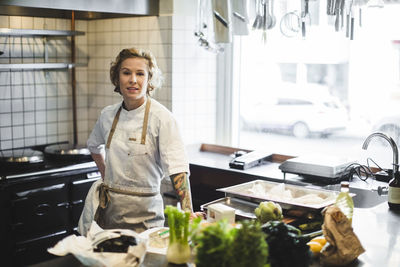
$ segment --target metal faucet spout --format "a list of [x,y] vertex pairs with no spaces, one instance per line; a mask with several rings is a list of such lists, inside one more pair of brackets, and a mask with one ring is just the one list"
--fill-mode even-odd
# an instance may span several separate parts
[[390,137],[383,133],[379,132],[375,132],[368,136],[365,140],[362,147],[365,151],[367,149],[370,142],[373,137],[380,137],[388,141],[392,149],[393,153],[393,171],[392,175],[394,179],[394,176],[397,171],[398,173],[399,168],[398,159],[398,148],[394,140]]

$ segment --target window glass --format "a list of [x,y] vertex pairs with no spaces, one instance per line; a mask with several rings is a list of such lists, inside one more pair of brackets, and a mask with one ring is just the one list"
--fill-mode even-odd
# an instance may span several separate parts
[[400,5],[393,2],[377,7],[381,3],[363,2],[363,6],[353,6],[354,27],[353,40],[346,36],[346,17],[338,21],[339,29],[335,30],[335,16],[327,15],[327,0],[309,1],[309,14],[305,23],[305,38],[302,37],[300,11],[301,7],[293,4],[294,1],[275,1],[274,15],[276,19],[276,25],[265,33],[261,30],[250,30],[250,34],[245,36],[235,36],[233,60],[236,69],[234,81],[239,89],[240,109],[238,119],[239,131],[239,146],[252,149],[263,148],[273,152],[291,155],[298,155],[306,153],[323,153],[352,156],[365,160],[367,156],[387,167],[391,167],[392,159],[392,150],[385,140],[373,139],[367,151],[362,151],[362,144],[368,135],[377,131],[386,132],[400,145],[400,27]]

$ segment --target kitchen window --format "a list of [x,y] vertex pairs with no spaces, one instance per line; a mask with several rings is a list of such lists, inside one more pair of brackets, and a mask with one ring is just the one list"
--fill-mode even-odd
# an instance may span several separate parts
[[[369,156],[383,167],[391,167],[392,153],[390,146],[380,140],[373,140],[367,151],[362,150],[363,140],[374,131],[384,131],[400,145],[400,30],[396,25],[400,25],[400,5],[393,2],[386,2],[383,7],[369,1],[360,8],[354,6],[354,34],[353,41],[346,37],[345,22],[339,21],[339,31],[335,31],[335,16],[326,15],[326,0],[309,2],[310,18],[306,23],[306,36],[302,39],[301,24],[297,20],[283,21],[283,17],[290,12],[299,15],[300,6],[293,6],[293,1],[284,2],[276,1],[275,7],[276,25],[266,32],[267,42],[263,43],[261,30],[250,30],[250,34],[245,36],[234,36],[232,43],[219,58],[219,65],[225,66],[232,61],[232,70],[221,67],[217,69],[225,74],[225,78],[220,81],[219,88],[230,88],[218,91],[219,106],[228,107],[229,112],[219,110],[217,142],[250,149],[262,149],[288,155],[298,155],[308,153],[322,153],[354,157],[364,163]],[[255,17],[250,15],[250,28]],[[360,22],[359,9],[361,9],[362,17]]]

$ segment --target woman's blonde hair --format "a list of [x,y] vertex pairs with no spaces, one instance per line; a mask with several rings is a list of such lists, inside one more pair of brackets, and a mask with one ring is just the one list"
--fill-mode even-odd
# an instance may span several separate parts
[[162,83],[162,74],[160,69],[158,68],[157,63],[155,58],[151,52],[140,49],[134,48],[127,48],[129,49],[124,49],[120,51],[114,62],[111,63],[110,74],[110,78],[112,83],[115,87],[114,91],[120,93],[119,80],[119,74],[122,62],[129,58],[142,58],[147,61],[149,77],[148,79],[147,94],[148,96],[154,90],[161,87]]

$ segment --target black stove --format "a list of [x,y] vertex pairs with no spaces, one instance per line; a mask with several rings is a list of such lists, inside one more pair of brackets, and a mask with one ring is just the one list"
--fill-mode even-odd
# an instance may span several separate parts
[[71,234],[76,234],[77,224],[82,211],[87,193],[93,182],[101,178],[99,171],[89,155],[79,155],[75,156],[70,153],[64,157],[60,153],[56,155],[46,154],[45,150],[46,146],[39,146],[27,148],[0,151],[0,213],[2,217],[0,224],[0,257],[6,266],[23,266],[30,265],[53,258],[47,251],[47,247],[52,247],[61,239]]
[[[73,169],[80,169],[88,167],[95,167],[89,154],[79,155],[64,154],[66,155],[58,154],[60,155],[49,154],[45,152],[46,148],[50,145],[42,145],[38,146],[17,149],[5,150],[0,151],[0,180],[25,177],[43,175],[56,172],[69,170],[68,166]],[[51,147],[58,146],[63,147],[65,144],[52,144]],[[82,164],[84,163],[93,163],[91,164]]]

